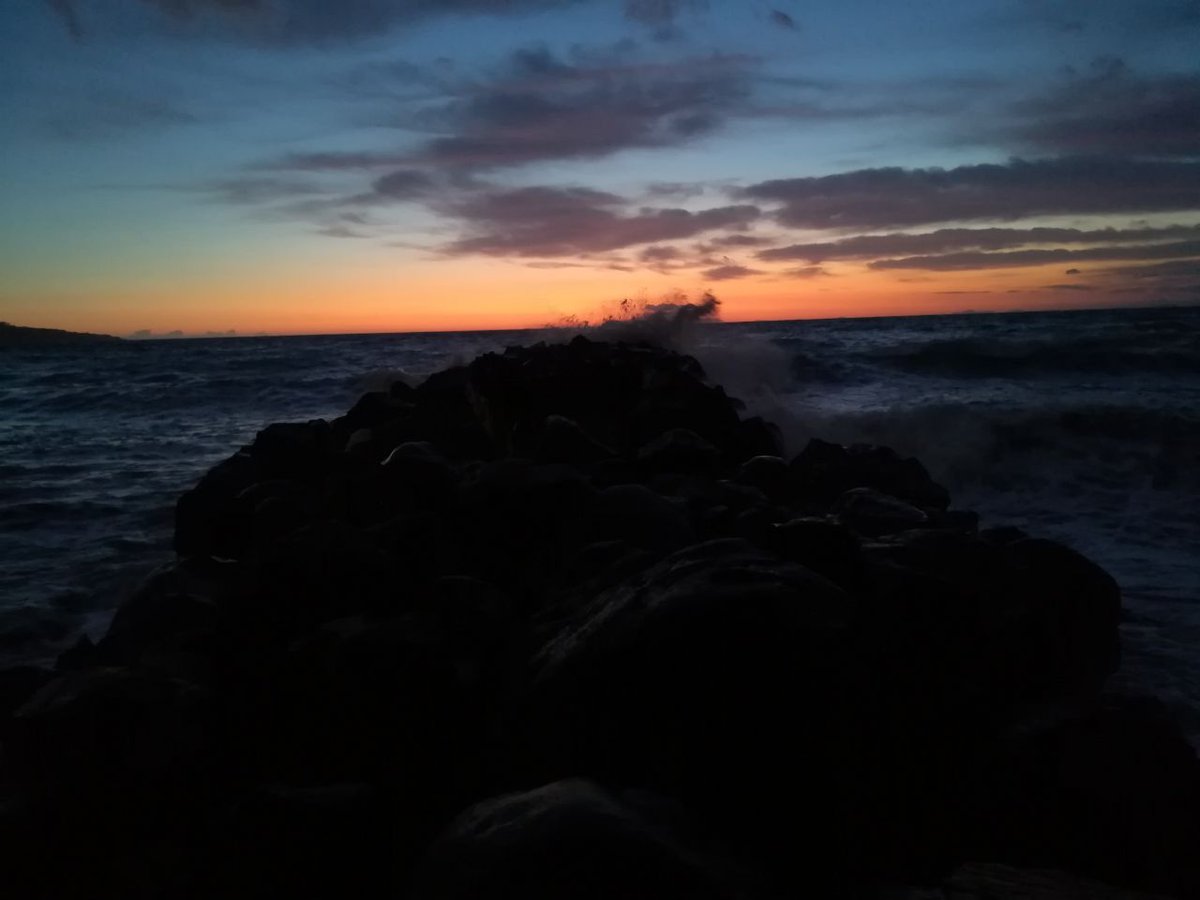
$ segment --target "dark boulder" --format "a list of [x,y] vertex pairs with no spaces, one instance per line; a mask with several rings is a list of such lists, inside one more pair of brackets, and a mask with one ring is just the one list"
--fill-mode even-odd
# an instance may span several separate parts
[[416,395],[414,390],[405,386],[397,391],[381,391],[365,393],[359,400],[345,415],[334,420],[331,424],[343,449],[350,436],[361,430],[370,430],[398,417],[413,407]]
[[308,481],[318,479],[327,472],[334,455],[342,449],[332,428],[323,420],[314,420],[303,423],[275,423],[260,431],[249,448],[249,453],[255,464],[258,481],[281,479]]
[[792,462],[793,484],[799,498],[828,504],[847,491],[858,488],[870,488],[924,509],[945,510],[949,504],[949,495],[945,488],[933,481],[921,463],[915,459],[902,457],[889,447],[862,445],[846,447],[814,438]]
[[371,538],[340,522],[320,521],[299,529],[264,550],[256,559],[250,571],[254,583],[249,595],[237,610],[239,628],[245,632],[278,640],[324,622],[361,612],[392,609],[401,599],[403,587],[396,577],[396,562],[380,550]]
[[348,519],[358,526],[371,526],[398,516],[419,512],[444,509],[452,504],[457,497],[458,479],[455,469],[429,441],[403,443],[393,448],[378,465],[372,465],[351,473],[334,489],[344,494]]
[[[859,743],[856,703],[842,694],[847,632],[854,615],[854,602],[831,583],[801,567],[774,559],[741,540],[724,540],[692,546],[606,592],[578,611],[545,646],[535,661],[531,693],[525,705],[530,751],[548,772],[575,772],[620,783],[643,784],[686,799],[709,826],[758,855],[795,854],[801,843],[813,856],[802,864],[825,869],[854,842],[847,837],[858,791],[850,762]],[[822,822],[820,838],[800,837],[804,820]]]
[[550,415],[545,418],[535,437],[529,440],[531,457],[536,460],[549,463],[586,464],[608,459],[613,456],[613,451],[596,440],[571,419],[558,415]]
[[556,578],[566,559],[591,539],[591,515],[597,503],[597,492],[577,469],[563,465],[536,464],[528,460],[507,459],[481,465],[464,473],[460,505],[455,509],[454,538],[460,548],[465,568],[457,574],[472,574],[505,589],[521,587],[537,593]]
[[102,667],[62,674],[42,687],[15,714],[6,754],[19,783],[32,796],[48,799],[63,816],[90,816],[102,810],[106,818],[143,815],[148,810],[163,810],[166,803],[200,796],[214,762],[211,695],[187,682],[152,672],[124,667]]
[[338,783],[312,787],[277,784],[257,785],[234,798],[216,815],[217,841],[198,880],[203,887],[200,897],[261,898],[284,896],[372,896],[398,885],[396,845],[412,838],[402,831],[403,815],[382,791],[364,783]]
[[782,457],[774,455],[756,455],[747,460],[739,466],[734,476],[736,482],[757,488],[773,501],[783,499],[788,489],[790,470],[788,464]]
[[646,795],[630,797],[612,793],[588,781],[570,780],[481,802],[462,813],[432,847],[411,896],[425,900],[470,900],[482,897],[510,897],[525,900],[612,900],[617,897],[635,900],[732,900],[749,896],[710,855],[691,845],[671,817],[663,818],[664,803]]
[[249,452],[242,450],[210,469],[196,486],[185,492],[178,499],[175,510],[174,549],[179,556],[213,556],[225,558],[239,558],[245,554],[249,541],[250,524],[249,511],[235,499],[240,493],[259,480],[257,467]]
[[234,612],[249,593],[250,585],[246,582],[244,564],[193,556],[154,571],[118,608],[105,635],[96,648],[93,658],[110,665],[135,665],[141,663],[155,668],[172,667],[175,675],[187,673],[202,680],[206,655],[216,651],[219,634],[224,630],[224,618]]
[[1200,861],[1195,852],[1200,843],[1200,761],[1161,703],[1146,698],[1112,697],[1096,708],[1033,723],[1011,733],[988,767],[981,767],[966,804],[974,855],[1022,865],[1056,866],[1127,887],[1181,898],[1200,896]]
[[236,699],[234,737],[250,769],[248,775],[262,781],[311,786],[349,781],[377,784],[403,793],[409,806],[408,814],[419,819],[450,815],[468,800],[484,758],[476,752],[481,738],[480,687],[458,660],[463,648],[452,648],[444,637],[406,615],[385,619],[357,616],[329,622],[292,643],[283,654],[277,654],[252,691]]
[[1044,676],[1047,684],[1064,693],[1092,696],[1099,692],[1108,677],[1119,669],[1121,655],[1119,631],[1121,612],[1121,594],[1117,583],[1104,569],[1065,545],[1044,539],[1024,539],[1005,545],[1005,560],[1017,571],[1017,581],[1011,593],[1013,604],[1028,611],[1028,633],[1034,646],[1038,648],[1047,667]]
[[864,536],[873,537],[890,534],[926,525],[930,519],[926,513],[913,505],[870,488],[863,487],[849,490],[837,498],[832,508],[842,522]]
[[720,450],[709,441],[689,430],[677,428],[666,431],[640,447],[637,452],[637,461],[650,472],[697,473],[711,474],[719,468],[721,455]]
[[732,465],[738,465],[753,458],[761,456],[781,456],[784,452],[784,443],[781,431],[775,424],[756,416],[738,422],[731,434],[727,438],[724,445],[725,449],[726,462]]
[[693,432],[720,448],[725,447],[739,430],[740,422],[735,402],[727,396],[722,388],[710,386],[696,378],[684,377],[673,370],[669,376],[664,372],[656,371],[640,395],[637,403],[630,414],[636,442],[642,444],[672,429],[682,429]]
[[40,688],[54,677],[54,673],[50,670],[34,666],[18,666],[0,670],[0,742],[3,741],[10,726],[12,714],[22,705]]
[[857,587],[862,583],[863,561],[860,538],[851,530],[831,520],[811,517],[799,517],[773,526],[768,538],[770,547],[784,559],[800,564],[845,587]]
[[598,493],[590,523],[594,538],[598,540],[624,540],[633,545],[654,551],[669,551],[685,545],[694,538],[694,529],[684,507],[638,483],[610,487]]
[[478,418],[473,399],[468,389],[468,372],[466,367],[456,366],[433,374],[416,388],[416,408],[411,419],[406,422],[403,436],[393,435],[392,446],[403,441],[429,440],[443,453],[453,460],[490,459],[496,455],[497,446]]

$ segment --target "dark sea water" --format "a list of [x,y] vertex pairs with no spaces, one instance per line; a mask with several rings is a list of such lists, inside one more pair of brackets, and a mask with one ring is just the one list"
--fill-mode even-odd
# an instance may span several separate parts
[[[1192,736],[1200,736],[1200,308],[1179,308],[703,325],[682,339],[718,383],[781,425],[794,453],[809,436],[888,444],[918,457],[950,488],[957,507],[978,509],[986,525],[1012,524],[1067,542],[1105,566],[1120,581],[1126,602],[1124,686],[1153,692],[1171,704]],[[414,379],[487,350],[554,336],[536,332],[176,340],[0,352],[0,665],[49,659],[85,631],[98,637],[113,607],[151,568],[169,559],[172,510],[176,496],[270,422],[337,417],[363,392],[402,374]]]

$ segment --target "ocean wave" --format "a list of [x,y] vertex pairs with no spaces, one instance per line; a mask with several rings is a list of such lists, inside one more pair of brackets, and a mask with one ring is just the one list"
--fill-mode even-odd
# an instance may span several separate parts
[[967,338],[953,338],[911,343],[869,351],[861,357],[866,361],[910,373],[956,377],[1006,377],[1066,373],[1101,373],[1113,375],[1145,372],[1167,374],[1200,374],[1200,342],[1191,330],[1176,332],[1176,339],[1139,342],[1136,336],[1126,335],[1081,338],[1073,340],[1027,340]]
[[1008,483],[1035,478],[1054,480],[1066,471],[1071,479],[1081,472],[1114,483],[1144,484],[1162,490],[1185,488],[1200,494],[1200,417],[1177,410],[1160,410],[1138,406],[1067,405],[1036,408],[954,402],[865,410],[821,409],[798,396],[790,407],[784,426],[792,445],[801,446],[809,437],[820,436],[841,442],[884,444],[918,457],[944,478],[954,483],[973,482]]

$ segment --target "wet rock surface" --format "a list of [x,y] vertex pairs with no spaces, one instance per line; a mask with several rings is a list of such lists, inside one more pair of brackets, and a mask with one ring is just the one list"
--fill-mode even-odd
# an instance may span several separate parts
[[918,463],[883,447],[844,447],[815,440],[789,461],[772,425],[749,417],[687,357],[649,345],[575,341],[507,350],[434,375],[421,385],[370,393],[337,421],[272,424],[178,499],[174,564],[153,574],[126,600],[105,636],[64,653],[56,671],[0,671],[0,851],[14,896],[69,898],[346,896],[477,897],[1056,897],[1096,884],[1113,895],[1200,896],[1200,765],[1172,723],[1152,701],[1106,695],[1104,682],[1119,666],[1120,591],[1101,567],[1064,546],[1013,530],[983,530]]

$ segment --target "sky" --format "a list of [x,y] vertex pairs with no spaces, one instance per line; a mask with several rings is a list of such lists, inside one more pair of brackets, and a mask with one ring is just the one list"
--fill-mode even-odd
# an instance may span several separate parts
[[516,328],[592,316],[617,301],[714,291],[727,321],[1200,302],[1200,0],[837,0],[107,0],[7,0],[0,9],[0,318],[17,324],[123,334],[298,333]]

